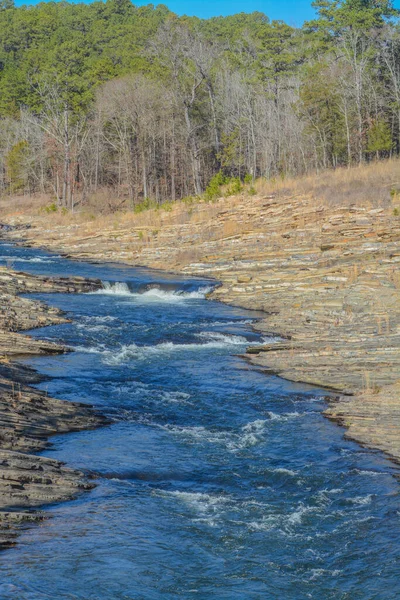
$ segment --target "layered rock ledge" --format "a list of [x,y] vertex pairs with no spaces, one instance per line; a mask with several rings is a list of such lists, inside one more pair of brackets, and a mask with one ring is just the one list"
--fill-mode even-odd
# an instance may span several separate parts
[[0,548],[8,547],[14,543],[19,527],[24,523],[43,519],[42,513],[34,510],[48,504],[72,498],[83,491],[94,486],[83,473],[69,468],[58,461],[33,454],[46,448],[49,437],[55,434],[93,428],[104,423],[104,419],[89,406],[55,399],[29,385],[40,381],[40,376],[34,371],[9,360],[34,355],[64,352],[68,350],[60,345],[32,338],[17,331],[30,329],[67,322],[62,312],[37,301],[20,298],[18,294],[32,292],[85,292],[99,289],[102,282],[95,280],[91,281],[80,278],[50,278],[19,273],[6,268],[0,268],[0,519]]
[[338,392],[338,399],[331,402],[325,414],[347,428],[347,436],[364,444],[382,450],[395,460],[400,460],[400,222],[397,194],[390,200],[390,185],[383,182],[383,190],[389,200],[379,207],[363,189],[363,201],[358,203],[321,201],[311,194],[295,193],[263,194],[222,199],[212,204],[175,204],[170,211],[149,211],[140,215],[126,215],[118,220],[110,217],[109,226],[100,227],[82,216],[71,222],[49,224],[47,217],[20,217],[8,219],[11,224],[23,226],[28,223],[32,226],[22,233],[18,231],[9,234],[12,240],[23,236],[29,245],[46,247],[78,259],[121,262],[218,279],[223,284],[210,295],[216,300],[267,313],[255,326],[263,334],[280,334],[284,341],[249,350],[248,357],[254,364],[290,380],[323,386]]

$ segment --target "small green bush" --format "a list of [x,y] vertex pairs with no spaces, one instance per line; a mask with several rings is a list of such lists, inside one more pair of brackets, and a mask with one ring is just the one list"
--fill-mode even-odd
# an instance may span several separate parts
[[6,175],[9,182],[11,192],[16,192],[23,188],[26,184],[28,180],[27,170],[25,164],[29,151],[29,144],[25,139],[16,143],[11,149],[5,157]]
[[43,208],[44,212],[48,214],[57,212],[58,208],[56,203],[54,202]]
[[257,193],[255,188],[253,187],[255,186],[251,186],[248,191],[249,195],[253,196]]
[[253,178],[251,174],[248,173],[244,176],[244,180],[243,180],[245,184],[251,184],[253,182]]
[[226,189],[225,194],[226,197],[237,194],[241,192],[243,188],[242,182],[241,182],[240,178],[232,178],[229,182],[229,187]]
[[145,198],[141,203],[135,205],[134,209],[134,213],[138,214],[144,212],[144,211],[157,208],[157,203],[153,200],[149,198]]
[[397,208],[394,208],[393,213],[393,215],[397,217],[398,216],[400,216],[400,212],[399,208],[395,207]]
[[159,204],[159,208],[167,212],[171,212],[173,207],[173,203],[169,201],[170,202],[166,201],[168,202],[165,202],[160,205]]
[[229,183],[229,179],[224,175],[222,171],[217,172],[211,179],[205,191],[204,196],[205,201],[211,201],[215,200],[221,196],[221,186]]

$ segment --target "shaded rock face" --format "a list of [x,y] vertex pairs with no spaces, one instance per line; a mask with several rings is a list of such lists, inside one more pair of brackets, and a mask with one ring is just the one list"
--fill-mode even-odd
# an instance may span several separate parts
[[[177,204],[169,214],[149,215],[147,226],[142,215],[130,224],[91,233],[92,224],[78,223],[50,229],[44,218],[28,219],[33,226],[23,234],[28,243],[67,253],[72,257],[89,260],[116,261],[219,279],[222,284],[211,296],[219,301],[268,313],[256,326],[260,332],[278,334],[287,339],[281,343],[250,351],[249,359],[262,369],[273,371],[290,380],[307,382],[332,389],[346,395],[328,410],[328,415],[347,427],[349,437],[387,452],[391,457],[400,460],[400,402],[398,390],[400,379],[400,219],[395,215],[392,207],[371,209],[367,198],[364,205],[330,206],[306,195],[235,197],[221,200],[212,205],[201,203],[190,208]],[[159,219],[155,232],[151,220]],[[7,233],[13,237],[22,233]]]
[[62,312],[40,302],[19,298],[16,294],[31,292],[82,292],[93,291],[101,287],[101,281],[92,280],[37,277],[0,268],[0,489],[0,548],[5,548],[15,543],[18,527],[26,521],[35,521],[44,518],[40,512],[30,512],[32,508],[72,498],[78,493],[93,487],[84,474],[66,467],[58,461],[30,454],[45,449],[49,437],[57,433],[83,430],[101,425],[106,421],[86,405],[56,400],[28,385],[41,379],[34,370],[9,362],[10,358],[32,354],[60,353],[67,351],[63,346],[31,338],[16,331],[66,322]]

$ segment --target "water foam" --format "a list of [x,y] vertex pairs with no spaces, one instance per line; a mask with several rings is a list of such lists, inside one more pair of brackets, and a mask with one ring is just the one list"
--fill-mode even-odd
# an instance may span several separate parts
[[229,496],[216,495],[204,493],[174,491],[154,490],[153,494],[159,496],[167,498],[175,499],[187,506],[194,515],[194,520],[198,522],[204,523],[212,527],[217,525],[226,512],[227,505],[233,502]]
[[221,445],[230,451],[235,452],[249,448],[261,443],[264,439],[267,427],[268,421],[262,420],[257,420],[247,424],[241,428],[240,432],[232,432],[226,431],[210,430],[202,426],[182,427],[168,424],[158,426],[176,436],[183,438],[188,443],[212,444]]
[[273,512],[267,515],[263,515],[260,520],[248,522],[248,528],[253,531],[268,531],[277,530],[281,534],[292,537],[299,535],[295,533],[296,529],[304,525],[304,521],[306,516],[313,513],[318,513],[319,509],[311,506],[307,506],[300,502],[292,513],[277,513]]
[[207,323],[211,326],[226,326],[245,325],[249,325],[253,324],[258,320],[256,319],[236,319],[238,320],[217,321],[212,321],[211,323]]
[[80,321],[76,323],[76,328],[80,330],[90,331],[92,332],[107,331],[109,328],[111,323],[114,323],[119,320],[115,317],[109,316],[102,316],[94,317],[82,316]]
[[113,283],[105,281],[107,282],[103,282],[103,288],[94,292],[89,292],[89,294],[114,295],[119,296],[131,296],[132,294],[127,284],[123,282],[119,282]]
[[244,345],[249,344],[249,341],[243,336],[228,334],[217,332],[201,332],[195,335],[197,337],[208,340],[212,343],[222,344],[223,345]]
[[205,286],[190,292],[186,292],[179,290],[168,291],[155,287],[141,293],[131,291],[127,283],[123,282],[116,282],[114,283],[105,281],[107,282],[103,282],[103,288],[91,293],[105,295],[120,296],[124,297],[128,296],[144,302],[167,303],[172,303],[183,302],[189,300],[204,299],[208,293],[212,292],[213,286]]
[[273,471],[271,472],[279,474],[286,475],[293,477],[299,474],[295,471],[290,469],[279,467],[281,468],[276,468],[271,470]]
[[[144,383],[137,381],[127,384],[120,384],[113,386],[113,394],[119,396],[124,396],[130,399],[136,398],[140,399],[142,404],[146,402],[169,404],[190,404],[191,395],[186,392],[174,390],[167,390],[156,388]],[[131,420],[132,414],[129,410],[126,414],[129,414],[129,420]],[[100,386],[99,391],[103,390],[102,386]],[[137,416],[135,412],[135,420],[137,420]],[[93,389],[97,389],[95,385]]]
[[[40,257],[35,257],[27,258],[15,256],[0,256],[0,261],[9,262],[30,263],[45,263],[49,264],[54,262],[54,260],[49,258],[47,259]],[[61,258],[59,257],[53,257],[56,258]]]
[[351,472],[357,475],[367,476],[372,477],[383,476],[387,476],[387,473],[383,471],[376,471],[354,468]]
[[[128,345],[124,345],[115,351],[103,351],[104,359],[107,364],[115,365],[130,361],[131,359],[140,360],[145,360],[155,356],[166,355],[178,352],[192,352],[205,351],[230,347],[236,347],[240,346],[244,349],[248,343],[245,337],[232,335],[215,333],[207,333],[203,334],[198,334],[198,337],[208,340],[203,343],[188,343],[176,344],[172,342],[164,342],[150,346],[139,346],[134,343]],[[96,348],[92,351],[96,352]]]
[[78,346],[80,345],[71,347],[71,350],[87,354],[103,354],[106,352],[105,348],[100,346],[98,347],[90,346],[92,347],[84,346]]
[[298,418],[305,415],[307,413],[301,413],[297,412],[278,414],[268,410],[267,415],[268,415],[270,420],[273,421],[280,421],[282,422]]
[[348,498],[347,501],[352,504],[355,505],[367,505],[371,503],[373,495],[371,494],[366,495],[368,496],[360,496],[352,498]]

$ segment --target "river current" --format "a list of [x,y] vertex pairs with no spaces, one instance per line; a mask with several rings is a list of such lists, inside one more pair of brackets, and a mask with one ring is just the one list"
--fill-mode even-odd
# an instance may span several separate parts
[[206,300],[204,295],[215,283],[122,266],[76,263],[46,252],[0,244],[0,262],[31,273],[100,277],[105,283],[105,291],[82,295],[32,295],[66,311],[73,322],[30,332],[35,336],[62,342],[76,351],[66,355],[34,358],[26,362],[48,377],[38,387],[58,398],[88,402],[112,418],[112,424],[101,429],[53,437],[52,447],[43,454],[99,476],[96,489],[73,501],[45,509],[51,518],[22,532],[17,547],[0,554],[0,599],[166,600],[178,598],[204,600],[299,600],[306,599],[393,600],[399,598],[400,546],[400,507],[398,469],[381,455],[343,439],[343,431],[322,416],[325,392],[257,371],[238,356],[250,344],[262,343],[264,339],[252,331],[253,313]]

